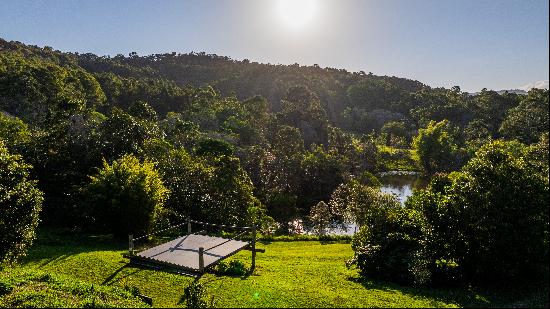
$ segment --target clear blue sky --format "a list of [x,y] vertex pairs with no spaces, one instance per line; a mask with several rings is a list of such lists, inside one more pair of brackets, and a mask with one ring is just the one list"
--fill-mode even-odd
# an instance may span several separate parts
[[[127,54],[134,51],[141,55],[153,53],[203,51],[233,58],[269,63],[318,65],[357,71],[361,70],[379,75],[392,75],[416,79],[431,86],[450,87],[457,84],[465,91],[477,91],[484,87],[491,89],[511,89],[549,78],[549,9],[547,0],[526,0],[516,1],[494,0],[455,1],[447,0],[401,0],[397,1],[335,0],[293,0],[308,2],[305,9],[300,10],[299,6],[290,4],[287,11],[281,11],[279,0],[268,0],[120,1],[63,1],[51,0],[43,1],[1,0],[0,5],[0,37],[38,46],[46,45],[62,51],[90,52],[101,55]],[[295,25],[292,20],[296,15],[304,19],[303,23]]]

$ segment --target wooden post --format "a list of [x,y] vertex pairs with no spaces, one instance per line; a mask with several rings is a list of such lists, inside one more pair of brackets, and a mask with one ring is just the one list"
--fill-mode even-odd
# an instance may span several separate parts
[[199,271],[202,273],[204,270],[204,249],[203,247],[199,247]]
[[187,230],[189,236],[191,233],[191,223],[189,217],[187,220]]
[[131,233],[129,236],[129,254],[132,255],[133,255],[134,251],[133,235]]
[[251,268],[251,272],[252,274],[255,268],[256,249],[255,245],[256,243],[256,227],[254,224],[252,227],[252,261]]

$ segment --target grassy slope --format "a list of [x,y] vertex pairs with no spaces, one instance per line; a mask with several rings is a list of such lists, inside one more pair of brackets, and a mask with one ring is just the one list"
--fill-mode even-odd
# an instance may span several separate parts
[[68,276],[58,275],[53,275],[46,272],[38,271],[27,269],[10,269],[10,272],[1,273],[0,280],[0,307],[29,307],[33,308],[40,307],[148,307],[148,305],[132,294],[130,291],[116,287],[110,287],[92,284],[80,281]]
[[[356,270],[345,268],[345,260],[351,257],[352,251],[349,244],[336,243],[326,244],[315,241],[274,242],[261,245],[267,252],[258,254],[256,274],[242,278],[207,274],[200,279],[213,299],[215,306],[230,307],[358,307],[493,306],[549,305],[546,296],[549,288],[538,289],[537,294],[510,289],[502,291],[482,292],[464,289],[442,289],[410,288],[379,282],[359,282]],[[181,275],[130,266],[121,255],[124,251],[125,243],[115,243],[108,237],[89,237],[78,239],[72,236],[41,232],[40,238],[18,270],[39,270],[55,274],[67,275],[90,283],[111,286],[135,286],[144,294],[152,297],[156,307],[183,306],[181,299],[184,287],[193,279]],[[250,264],[250,251],[238,253],[234,258]]]

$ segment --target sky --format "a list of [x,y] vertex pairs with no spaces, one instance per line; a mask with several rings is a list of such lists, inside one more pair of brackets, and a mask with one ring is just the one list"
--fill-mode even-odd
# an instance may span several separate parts
[[228,56],[237,60],[247,59],[264,63],[314,65],[414,79],[433,87],[451,87],[457,85],[464,91],[474,92],[485,88],[497,90],[535,86],[548,88],[549,70],[549,5],[547,0],[459,0],[218,0],[158,1],[48,0],[44,1],[2,0],[0,4],[0,38],[41,46],[50,46],[58,50],[111,56],[136,52],[140,55],[171,52],[186,53],[193,51]]

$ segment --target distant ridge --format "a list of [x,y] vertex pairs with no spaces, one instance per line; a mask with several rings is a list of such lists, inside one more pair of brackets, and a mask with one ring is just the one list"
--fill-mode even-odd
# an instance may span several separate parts
[[[510,93],[518,94],[523,95],[527,94],[527,91],[520,89],[509,89],[507,90],[494,90],[499,94],[503,94],[507,92]],[[469,95],[477,95],[481,93],[482,92],[470,92]]]

